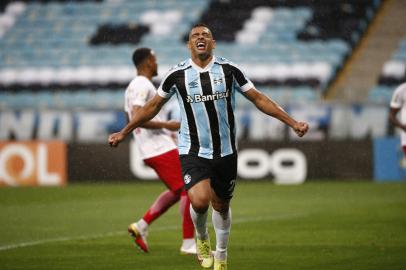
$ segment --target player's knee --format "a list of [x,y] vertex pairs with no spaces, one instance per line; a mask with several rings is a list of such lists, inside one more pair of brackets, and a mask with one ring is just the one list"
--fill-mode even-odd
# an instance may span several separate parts
[[208,210],[209,205],[207,205],[203,203],[197,203],[195,204],[191,204],[191,205],[193,208],[195,212],[199,213],[203,214],[201,213],[206,213]]
[[182,193],[183,189],[184,188],[180,188],[176,190],[172,190],[172,192],[175,196],[180,197]]
[[229,210],[229,201],[217,200],[212,200],[212,205],[213,209],[221,213],[222,214],[227,214]]
[[205,213],[208,209],[210,202],[210,198],[206,196],[202,195],[204,196],[196,196],[192,198],[190,198],[191,204],[191,205],[196,212],[201,213]]

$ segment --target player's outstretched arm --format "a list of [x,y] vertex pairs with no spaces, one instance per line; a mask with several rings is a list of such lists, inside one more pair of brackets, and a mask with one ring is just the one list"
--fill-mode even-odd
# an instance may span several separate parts
[[[168,121],[158,121],[150,120],[140,125],[141,128],[150,129],[167,129],[171,131],[175,131],[179,130],[180,126],[180,122],[172,120]],[[134,106],[133,107],[131,111],[131,119],[134,118],[137,113],[142,107],[143,106],[136,106],[138,105]]]
[[132,132],[135,128],[139,127],[143,124],[151,119],[158,114],[158,113],[167,100],[158,95],[156,95],[142,107],[140,108],[128,124],[120,131],[116,133],[110,134],[108,141],[110,145],[114,147],[119,145],[117,144],[124,140],[126,136]]
[[251,101],[256,107],[264,113],[278,119],[292,128],[299,137],[301,137],[306,134],[309,128],[308,124],[305,122],[299,122],[295,120],[287,113],[274,101],[254,88],[252,88],[244,93],[245,97]]

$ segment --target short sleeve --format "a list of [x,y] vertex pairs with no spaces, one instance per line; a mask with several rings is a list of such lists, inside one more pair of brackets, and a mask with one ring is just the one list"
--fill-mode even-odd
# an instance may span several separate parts
[[157,91],[158,95],[162,97],[163,98],[168,99],[174,94],[176,87],[175,89],[176,79],[176,72],[172,72],[170,71],[165,77],[161,83]]
[[399,109],[403,106],[404,102],[404,96],[406,93],[406,84],[403,84],[396,88],[392,96],[391,102],[390,103],[390,107],[392,108]]
[[128,102],[130,106],[144,106],[146,102],[147,102],[149,98],[149,94],[154,87],[153,86],[149,81],[139,80],[130,84],[127,90],[128,92]]
[[230,66],[232,66],[233,74],[234,78],[237,83],[239,87],[242,92],[245,92],[254,87],[254,84],[248,79],[244,73],[240,68],[233,65]]

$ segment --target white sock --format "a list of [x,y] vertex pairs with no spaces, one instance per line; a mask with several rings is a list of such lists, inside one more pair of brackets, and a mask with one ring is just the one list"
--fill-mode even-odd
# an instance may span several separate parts
[[148,224],[144,219],[140,219],[137,223],[138,228],[141,232],[139,233],[144,234],[148,231]]
[[190,209],[191,218],[195,227],[197,239],[204,240],[208,238],[207,221],[208,211],[202,214],[195,212],[191,204]]
[[212,221],[213,225],[216,235],[216,245],[215,258],[218,260],[226,260],[227,256],[227,248],[230,231],[231,225],[231,209],[229,208],[227,215],[224,217],[217,211],[213,209],[212,216]]
[[195,240],[194,238],[191,238],[187,239],[183,239],[182,246],[183,248],[188,249],[195,245]]

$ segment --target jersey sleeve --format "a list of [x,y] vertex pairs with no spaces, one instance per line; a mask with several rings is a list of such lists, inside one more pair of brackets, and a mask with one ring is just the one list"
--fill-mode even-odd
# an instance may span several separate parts
[[239,67],[232,65],[233,74],[234,78],[238,85],[241,92],[245,92],[254,87],[254,84],[248,79],[244,73]]
[[151,85],[148,83],[143,81],[139,81],[136,83],[131,83],[128,88],[128,104],[131,106],[144,106],[147,101],[148,101],[149,93],[151,90]]
[[396,88],[392,96],[390,104],[390,107],[395,109],[399,109],[403,106],[404,102],[404,97],[406,89],[406,84],[403,84]]
[[158,95],[162,97],[163,98],[168,99],[173,95],[175,91],[176,77],[175,72],[171,72],[171,70],[165,77],[162,81],[157,91]]

